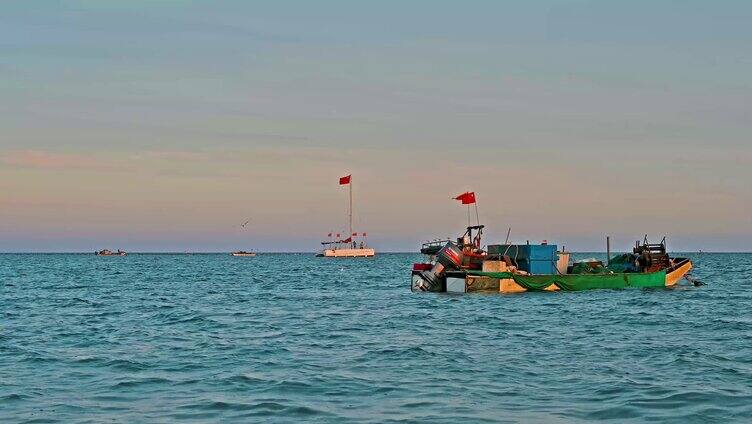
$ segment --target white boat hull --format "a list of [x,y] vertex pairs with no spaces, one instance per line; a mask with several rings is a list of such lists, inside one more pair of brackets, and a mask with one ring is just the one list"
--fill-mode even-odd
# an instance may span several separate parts
[[375,250],[371,248],[359,248],[354,249],[325,249],[320,256],[327,257],[371,257],[375,256]]

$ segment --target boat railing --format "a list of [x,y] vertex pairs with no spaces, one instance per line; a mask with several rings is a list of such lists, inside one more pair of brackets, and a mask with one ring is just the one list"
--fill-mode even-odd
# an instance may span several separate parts
[[440,251],[447,243],[451,241],[451,239],[447,238],[445,239],[439,239],[431,241],[428,241],[422,244],[421,251],[422,254],[430,255],[434,255]]

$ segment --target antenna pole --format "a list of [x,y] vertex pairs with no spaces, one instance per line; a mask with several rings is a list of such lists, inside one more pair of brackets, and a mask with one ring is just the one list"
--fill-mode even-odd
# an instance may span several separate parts
[[610,264],[611,249],[610,248],[610,236],[607,236],[606,239],[607,257],[606,266],[609,266]]

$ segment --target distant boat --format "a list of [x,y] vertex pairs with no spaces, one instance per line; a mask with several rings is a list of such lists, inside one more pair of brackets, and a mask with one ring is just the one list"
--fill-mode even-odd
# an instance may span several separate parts
[[[332,238],[333,233],[329,233],[329,240],[322,243],[322,250],[315,256],[320,257],[336,258],[339,257],[371,257],[375,256],[375,249],[367,247],[365,237],[367,237],[367,233],[361,233],[353,232],[352,215],[353,204],[352,191],[352,175],[339,178],[339,185],[349,185],[349,232],[344,239],[340,234],[336,234],[336,238]],[[363,237],[360,242],[356,241],[355,237]]]
[[374,257],[375,255],[375,250],[372,248],[361,247],[351,248],[347,248],[335,247],[325,249],[321,252],[316,255],[318,257]]
[[105,249],[95,252],[95,255],[100,256],[126,256],[126,252],[121,250],[113,251],[112,251],[108,249]]
[[243,251],[242,250],[240,251],[232,252],[231,255],[235,257],[255,257],[257,254],[255,252],[251,252]]

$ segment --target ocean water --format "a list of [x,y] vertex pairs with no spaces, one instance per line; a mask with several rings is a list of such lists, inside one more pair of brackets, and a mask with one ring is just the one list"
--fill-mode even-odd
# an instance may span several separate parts
[[409,291],[409,268],[419,255],[386,253],[372,259],[324,259],[305,254],[273,254],[236,259],[227,255],[132,255],[125,257],[55,254],[0,255],[0,422],[431,422],[575,422],[610,419],[616,422],[750,422],[752,418],[752,254],[690,254],[696,265],[693,275],[708,285],[694,288],[487,295],[414,294]]

